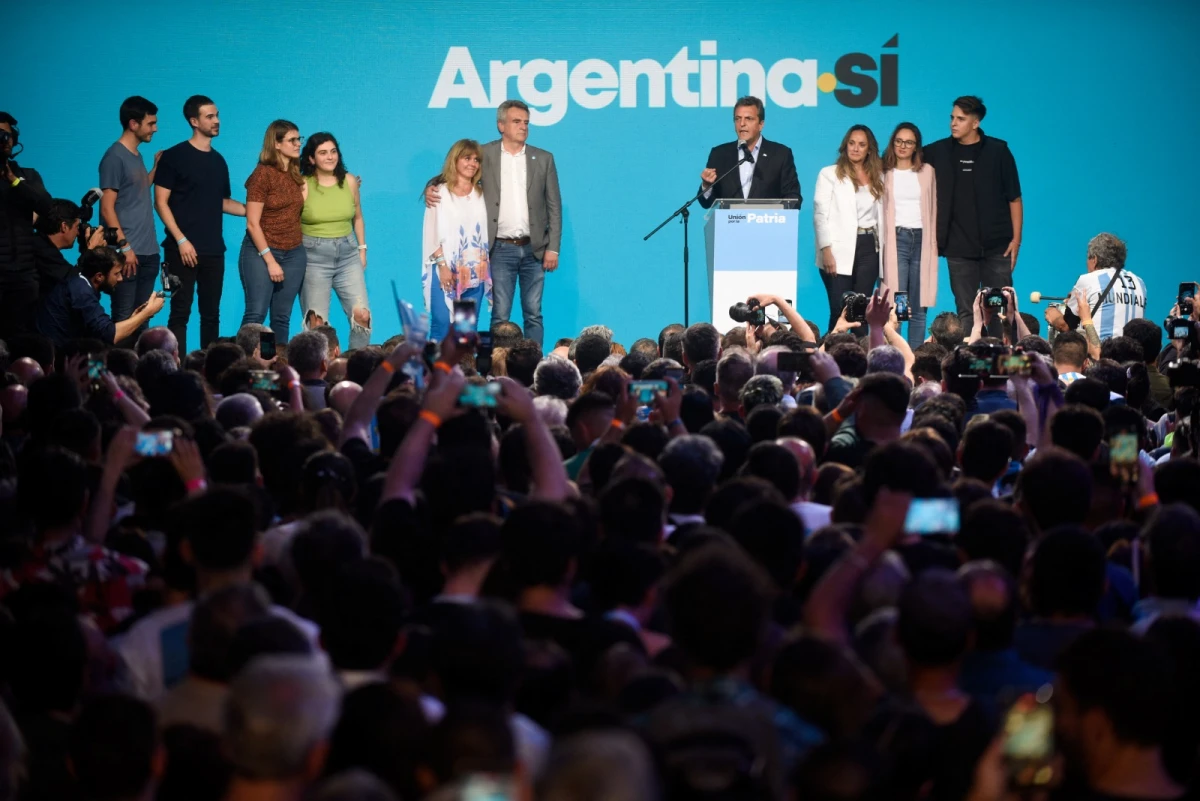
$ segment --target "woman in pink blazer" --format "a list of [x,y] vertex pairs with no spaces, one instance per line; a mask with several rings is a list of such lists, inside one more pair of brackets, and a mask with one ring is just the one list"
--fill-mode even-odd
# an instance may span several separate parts
[[926,339],[926,310],[936,304],[938,257],[937,245],[936,194],[934,168],[922,162],[922,139],[919,129],[913,123],[903,122],[894,130],[884,154],[883,230],[889,234],[883,238],[882,279],[892,291],[908,292],[911,317],[906,340],[914,350]]

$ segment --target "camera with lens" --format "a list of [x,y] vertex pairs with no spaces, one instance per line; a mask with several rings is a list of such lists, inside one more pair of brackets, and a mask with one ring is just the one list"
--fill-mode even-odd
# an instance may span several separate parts
[[842,300],[845,311],[845,319],[849,322],[857,322],[861,323],[866,321],[866,313],[870,298],[865,294],[849,291],[843,293]]
[[732,305],[729,309],[729,316],[733,321],[755,327],[764,325],[766,321],[766,312],[757,298],[749,298],[748,302],[739,302]]
[[161,267],[161,275],[162,289],[158,294],[162,297],[167,298],[171,298],[175,292],[179,290],[181,286],[181,279],[177,276],[170,273],[167,264],[163,263]]
[[1002,288],[993,288],[989,287],[983,289],[983,303],[985,308],[1000,309],[1004,309],[1006,305],[1007,301]]
[[[96,202],[101,199],[102,193],[97,189],[91,189],[84,195],[79,205],[79,213],[80,227],[78,237],[78,243],[81,250],[86,250],[89,242],[97,227],[90,225]],[[104,226],[104,242],[106,246],[116,249],[125,246],[126,242],[119,237],[117,228]]]
[[1031,355],[1025,352],[1023,348],[983,343],[977,343],[969,345],[961,345],[956,349],[958,370],[958,378],[978,378],[982,380],[995,377],[1002,378],[1017,375],[1029,375],[1031,371]]

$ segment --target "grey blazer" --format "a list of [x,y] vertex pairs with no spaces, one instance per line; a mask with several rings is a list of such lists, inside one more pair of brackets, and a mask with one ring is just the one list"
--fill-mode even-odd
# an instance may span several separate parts
[[[530,243],[535,257],[541,260],[546,250],[560,252],[562,226],[561,199],[554,157],[550,152],[526,144],[527,195],[530,227]],[[497,230],[501,188],[500,139],[483,145],[482,186],[488,213],[489,250],[494,246]]]

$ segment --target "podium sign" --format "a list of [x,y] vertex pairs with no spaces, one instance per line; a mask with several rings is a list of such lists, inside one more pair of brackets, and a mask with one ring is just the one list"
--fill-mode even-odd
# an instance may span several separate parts
[[712,305],[712,323],[723,333],[738,324],[729,317],[729,307],[757,293],[770,293],[786,299],[794,299],[797,285],[797,270],[799,209],[784,207],[796,201],[755,200],[738,202],[719,201],[709,213],[706,225],[709,286]]

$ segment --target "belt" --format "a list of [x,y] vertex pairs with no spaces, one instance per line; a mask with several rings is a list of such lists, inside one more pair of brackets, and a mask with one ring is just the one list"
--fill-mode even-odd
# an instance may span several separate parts
[[859,227],[856,232],[860,235],[869,234],[875,234],[876,230],[874,227],[870,228],[863,228]]
[[524,246],[530,244],[530,236],[523,236],[525,237],[513,238],[496,237],[495,241],[516,246]]
[[920,232],[924,229],[920,228],[915,228],[909,227],[897,226],[896,229],[898,231],[916,232]]

